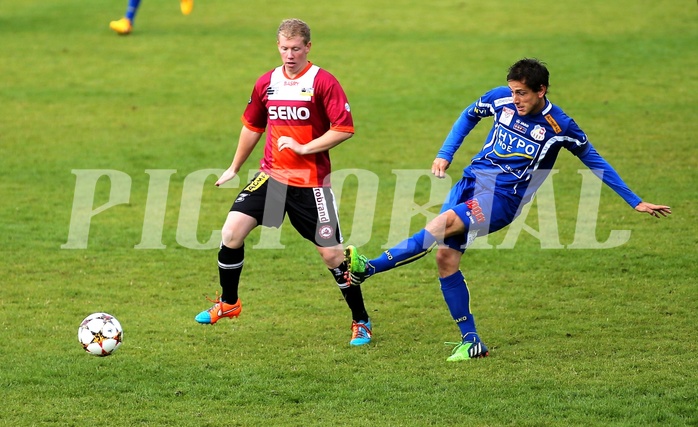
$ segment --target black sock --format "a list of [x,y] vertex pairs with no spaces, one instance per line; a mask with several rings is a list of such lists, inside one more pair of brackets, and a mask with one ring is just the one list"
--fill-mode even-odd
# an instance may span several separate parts
[[347,267],[346,262],[342,262],[339,267],[329,269],[338,285],[347,304],[352,312],[352,318],[356,321],[368,321],[369,317],[366,311],[360,286],[349,286],[347,283],[344,275],[347,271]]
[[218,254],[218,265],[220,285],[222,289],[220,300],[233,305],[238,299],[238,291],[239,281],[244,261],[244,244],[240,248],[234,249],[229,248],[222,244]]

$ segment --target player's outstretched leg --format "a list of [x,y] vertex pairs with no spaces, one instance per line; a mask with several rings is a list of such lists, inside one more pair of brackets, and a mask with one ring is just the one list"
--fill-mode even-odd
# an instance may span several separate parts
[[344,251],[345,261],[347,265],[347,282],[352,286],[357,286],[364,282],[367,277],[367,258],[364,256],[359,254],[357,248],[352,245],[348,245]]
[[219,320],[224,317],[230,318],[237,317],[241,314],[242,308],[241,300],[239,299],[233,304],[225,303],[218,298],[215,300],[208,300],[215,304],[209,309],[201,312],[195,318],[196,321],[201,324],[214,324]]
[[180,0],[180,8],[183,15],[188,15],[192,12],[194,0]]

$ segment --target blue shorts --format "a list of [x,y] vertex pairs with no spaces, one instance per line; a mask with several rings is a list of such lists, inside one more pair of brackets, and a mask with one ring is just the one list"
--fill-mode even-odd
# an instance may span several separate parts
[[465,224],[465,232],[461,235],[447,237],[443,242],[449,247],[464,252],[468,245],[478,236],[483,236],[501,229],[508,225],[516,218],[518,209],[521,203],[518,199],[493,191],[492,186],[480,186],[475,178],[463,177],[451,190],[441,210],[442,213],[452,209]]

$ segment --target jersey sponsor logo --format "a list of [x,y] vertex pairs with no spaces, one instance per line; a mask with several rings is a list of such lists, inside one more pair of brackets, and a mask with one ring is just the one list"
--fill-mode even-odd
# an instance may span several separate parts
[[318,219],[320,223],[327,223],[331,222],[330,217],[328,210],[326,199],[322,188],[313,188],[313,192],[315,200],[318,215]]
[[496,141],[494,145],[494,153],[499,157],[505,158],[514,157],[522,157],[528,159],[534,159],[536,156],[540,148],[540,144],[517,135],[505,128],[499,127]]
[[530,134],[537,141],[541,141],[545,139],[545,135],[546,131],[545,128],[539,125],[536,125]]
[[550,114],[548,114],[544,116],[546,120],[553,129],[556,134],[560,134],[562,130],[558,123],[555,120]]
[[284,120],[308,120],[310,117],[310,111],[307,107],[285,106],[275,106],[271,105],[268,109],[269,120],[275,120],[279,119]]
[[345,103],[345,107],[344,105],[346,111],[349,112],[351,112],[351,109],[349,103]]
[[507,126],[511,124],[512,119],[514,115],[514,110],[510,109],[511,108],[504,107],[502,110],[501,114],[498,121],[503,124]]
[[295,81],[291,81],[287,80],[283,82],[284,86],[295,86],[299,85],[299,82]]

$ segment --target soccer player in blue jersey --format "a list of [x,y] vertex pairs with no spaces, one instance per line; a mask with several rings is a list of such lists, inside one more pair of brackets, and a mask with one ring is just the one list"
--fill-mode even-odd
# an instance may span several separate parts
[[464,277],[459,268],[462,255],[469,244],[476,238],[499,230],[512,222],[520,213],[523,206],[529,202],[553,166],[560,150],[564,148],[576,156],[634,209],[658,217],[670,214],[670,207],[646,202],[632,192],[606,160],[594,149],[584,133],[571,118],[547,99],[549,72],[541,61],[525,58],[510,67],[507,77],[508,85],[492,89],[464,110],[453,126],[432,164],[432,173],[442,179],[462,141],[483,117],[493,117],[493,125],[483,147],[464,170],[462,178],[452,189],[444,204],[440,214],[417,233],[374,259],[369,260],[350,245],[345,251],[345,259],[348,265],[348,279],[352,285],[360,284],[368,277],[408,263],[420,258],[437,246],[436,258],[442,292],[451,315],[461,331],[461,341],[456,344],[448,361],[457,361],[488,356],[489,352],[477,333],[474,318],[470,310],[470,294]]
[[[127,10],[124,17],[118,20],[112,21],[110,23],[110,29],[121,35],[126,35],[130,34],[133,28],[133,24],[137,12],[141,2],[141,0],[128,0]],[[180,0],[180,9],[183,15],[189,15],[193,8],[193,4],[194,0]]]

